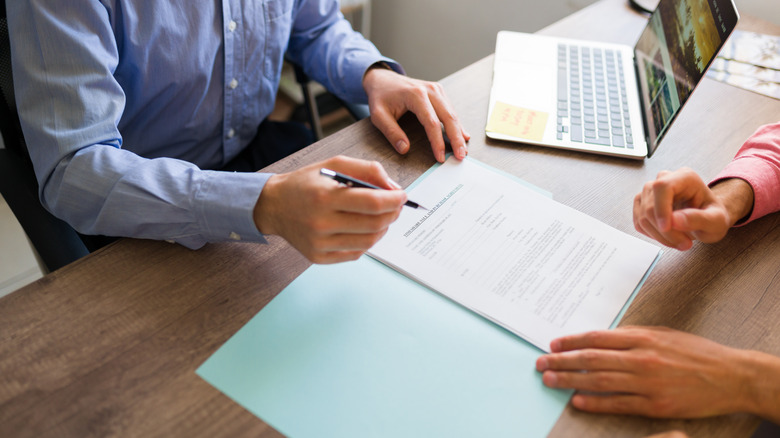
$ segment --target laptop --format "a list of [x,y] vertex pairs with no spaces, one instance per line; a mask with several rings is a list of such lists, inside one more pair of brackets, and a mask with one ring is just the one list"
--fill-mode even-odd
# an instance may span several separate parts
[[505,31],[498,32],[486,135],[491,138],[638,159],[651,155],[734,28],[739,17],[732,0],[661,0],[635,46],[629,46]]

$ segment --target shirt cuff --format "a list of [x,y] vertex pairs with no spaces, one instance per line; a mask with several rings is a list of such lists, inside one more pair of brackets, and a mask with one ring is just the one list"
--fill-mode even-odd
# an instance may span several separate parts
[[404,70],[402,66],[398,63],[388,58],[384,58],[376,61],[370,64],[365,68],[363,72],[363,77],[368,70],[368,69],[377,64],[381,64],[383,68],[384,66],[392,70],[401,75],[406,75]]
[[776,173],[773,167],[763,159],[751,156],[746,156],[737,158],[726,166],[709,185],[712,186],[718,182],[731,178],[738,178],[744,180],[752,187],[754,194],[754,201],[752,210],[747,218],[739,222],[734,226],[742,226],[775,211],[773,206],[776,202],[773,196],[780,191],[780,181],[777,181]]
[[266,173],[256,173],[213,171],[204,171],[204,179],[195,197],[204,232],[204,236],[208,242],[233,241],[242,241],[267,243],[254,222],[253,212],[263,187],[272,174]]
[[368,97],[362,85],[362,80],[365,74],[370,67],[377,63],[383,62],[395,72],[404,75],[406,74],[402,66],[397,62],[389,58],[380,55],[368,54],[349,54],[353,56],[349,64],[353,75],[349,75],[357,80],[349,82],[344,100],[357,103],[368,104]]

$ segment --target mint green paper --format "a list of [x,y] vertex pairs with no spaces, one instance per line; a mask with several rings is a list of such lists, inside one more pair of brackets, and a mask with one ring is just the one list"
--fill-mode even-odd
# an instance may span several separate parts
[[291,437],[511,437],[545,437],[563,410],[572,392],[546,389],[533,365],[541,351],[514,335],[366,256],[355,262],[309,268],[251,320],[196,371],[201,377],[282,433]]

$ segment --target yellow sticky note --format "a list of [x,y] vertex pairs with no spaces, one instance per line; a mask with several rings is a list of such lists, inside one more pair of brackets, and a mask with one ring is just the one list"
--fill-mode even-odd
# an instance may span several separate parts
[[544,133],[549,113],[517,107],[501,102],[496,102],[486,128],[487,131],[535,141],[541,141]]

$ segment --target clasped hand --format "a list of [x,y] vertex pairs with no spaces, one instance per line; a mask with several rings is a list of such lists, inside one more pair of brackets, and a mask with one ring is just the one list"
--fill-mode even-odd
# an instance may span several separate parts
[[634,199],[633,217],[635,230],[667,246],[682,250],[690,249],[695,239],[709,244],[721,240],[735,223],[749,212],[753,202],[753,192],[749,184],[742,179],[727,179],[718,183],[711,188],[691,169],[683,168],[673,172],[665,171],[659,173],[657,179],[645,184],[642,191]]

